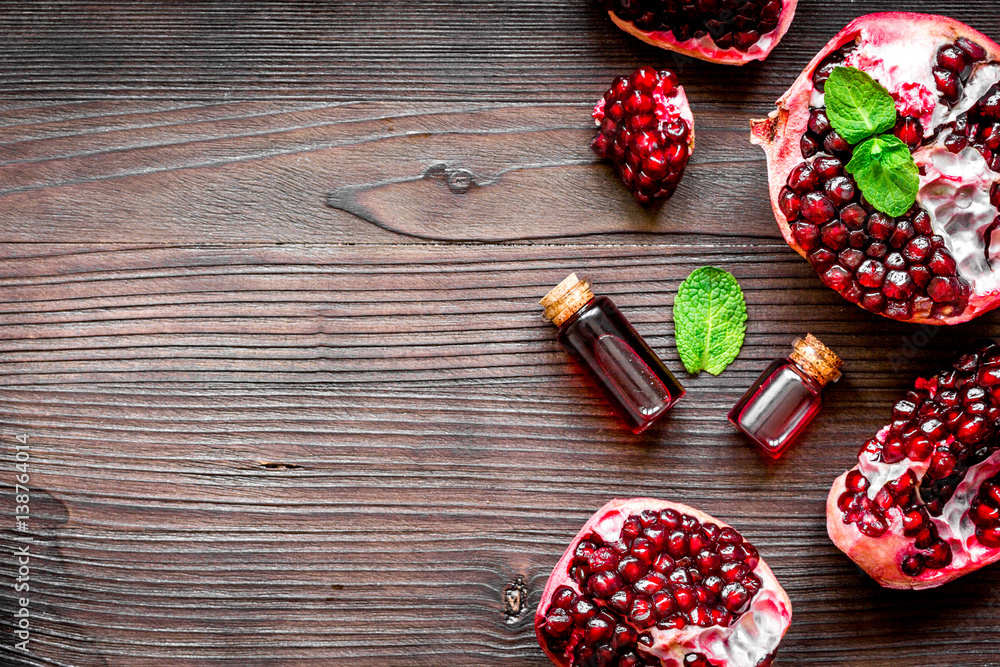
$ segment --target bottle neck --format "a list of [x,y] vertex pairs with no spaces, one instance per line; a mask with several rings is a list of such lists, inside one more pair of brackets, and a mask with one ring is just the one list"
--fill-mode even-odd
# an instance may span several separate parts
[[566,278],[541,299],[540,303],[544,308],[544,314],[555,325],[559,327],[595,298],[588,281],[579,279],[574,272]]
[[822,387],[831,382],[836,382],[841,376],[840,368],[843,361],[834,353],[811,334],[807,334],[805,339],[796,339],[793,344],[793,349],[788,358]]

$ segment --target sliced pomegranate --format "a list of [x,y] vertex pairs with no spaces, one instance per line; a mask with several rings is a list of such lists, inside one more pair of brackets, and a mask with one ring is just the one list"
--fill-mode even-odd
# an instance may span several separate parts
[[673,71],[640,67],[628,77],[617,77],[594,108],[593,117],[600,130],[591,143],[594,153],[614,163],[622,181],[641,205],[648,206],[671,197],[682,176],[694,145],[694,122],[684,91]]
[[[965,322],[1000,304],[1000,274],[993,269],[1000,251],[993,235],[1000,223],[1000,48],[982,34],[951,18],[918,14],[884,13],[864,16],[850,23],[816,56],[777,103],[778,109],[766,119],[753,122],[751,141],[766,151],[772,207],[786,242],[810,261],[824,283],[864,309],[898,320],[944,324]],[[920,173],[916,204],[897,218],[878,211],[863,197],[852,176],[843,170],[855,150],[832,128],[824,107],[824,86],[832,70],[847,65],[864,71],[887,89],[897,103],[894,134],[910,147]]]
[[639,665],[670,667],[757,667],[770,665],[779,643],[790,624],[792,604],[757,551],[736,530],[706,514],[685,505],[647,498],[611,501],[591,517],[570,544],[548,579],[535,618],[536,635],[545,653],[559,667],[635,667]]
[[858,465],[835,480],[827,501],[827,528],[835,544],[884,587],[921,589],[935,587],[1000,559],[1000,345],[984,340],[967,353],[959,355],[951,367],[928,379],[918,379],[913,389],[893,407],[891,421],[861,447]]
[[797,0],[696,0],[692,2],[677,0],[600,0],[614,23],[627,32],[652,45],[711,62],[739,65],[755,60],[763,60],[777,44],[787,31],[793,18]]

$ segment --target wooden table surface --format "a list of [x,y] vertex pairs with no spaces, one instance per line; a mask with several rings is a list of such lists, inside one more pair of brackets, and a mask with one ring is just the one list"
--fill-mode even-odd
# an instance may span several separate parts
[[[988,568],[934,591],[887,592],[865,579],[825,536],[826,491],[919,372],[932,372],[971,336],[1000,333],[997,312],[958,327],[926,330],[869,315],[821,285],[809,265],[782,242],[768,205],[763,154],[748,142],[748,120],[765,114],[815,52],[852,17],[887,8],[945,12],[999,38],[996,1],[802,1],[790,32],[768,61],[739,69],[674,59],[617,31],[592,0],[371,2],[4,2],[0,8],[0,480],[3,492],[0,616],[0,664],[80,666],[297,665],[542,667],[548,663],[533,637],[533,611],[550,570],[584,519],[610,498],[649,495],[690,503],[736,526],[758,545],[794,601],[794,617],[777,665],[1000,666],[1000,567]],[[572,269],[588,273],[679,372],[670,308],[680,280],[706,263],[726,268],[740,279],[750,308],[746,346],[721,376],[678,374],[689,393],[661,423],[639,438],[625,431],[557,345],[536,301]],[[643,213],[589,149],[592,103],[615,77],[645,63],[678,67],[696,116],[698,147],[676,196],[660,212]],[[764,366],[806,330],[817,335],[845,358],[845,378],[827,392],[829,404],[802,441],[779,463],[768,463],[734,433],[724,415]],[[31,653],[13,648],[14,505],[16,438],[30,445]]]

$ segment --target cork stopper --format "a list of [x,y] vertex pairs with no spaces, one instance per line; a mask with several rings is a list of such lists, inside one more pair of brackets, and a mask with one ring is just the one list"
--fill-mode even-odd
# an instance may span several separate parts
[[540,303],[544,308],[544,314],[555,326],[559,326],[595,297],[590,288],[590,283],[577,277],[573,272],[541,299]]
[[823,387],[829,382],[836,382],[841,377],[840,368],[843,362],[836,354],[811,334],[807,334],[805,339],[797,338],[794,342],[790,359],[807,373]]

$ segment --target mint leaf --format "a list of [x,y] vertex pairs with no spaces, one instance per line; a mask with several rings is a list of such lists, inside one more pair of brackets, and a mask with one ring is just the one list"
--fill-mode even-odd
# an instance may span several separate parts
[[870,139],[855,148],[852,158],[845,168],[848,172],[852,174],[865,197],[876,209],[894,217],[900,216],[907,212],[916,200],[919,184],[919,176],[918,169],[906,144],[896,137],[888,134]]
[[832,127],[849,143],[855,144],[870,136],[883,133],[894,127],[896,119],[895,102],[887,90],[866,73],[853,67],[837,67],[832,72],[824,87],[825,95],[826,113]]
[[734,277],[726,271],[713,267],[702,267],[692,272],[681,284],[674,305],[675,337],[679,355],[687,371],[694,374],[704,369],[715,376],[721,373],[737,356],[743,344],[747,314],[742,290]]

